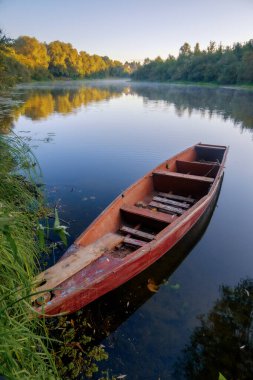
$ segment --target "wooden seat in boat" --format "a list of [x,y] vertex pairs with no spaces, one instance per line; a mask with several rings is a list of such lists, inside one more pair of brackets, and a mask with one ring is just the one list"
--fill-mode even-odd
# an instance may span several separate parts
[[168,224],[172,223],[177,217],[176,215],[172,215],[166,214],[158,211],[154,211],[147,209],[141,208],[134,206],[124,205],[121,207],[121,211],[128,213],[134,214],[134,215],[143,217],[147,219],[155,220],[160,222],[164,222]]
[[214,179],[209,177],[193,175],[189,174],[185,174],[176,172],[171,172],[167,170],[157,170],[153,172],[154,175],[169,176],[169,177],[180,178],[188,179],[194,181],[209,183],[213,183]]
[[155,237],[155,235],[145,232],[142,231],[138,229],[131,228],[126,226],[122,226],[120,229],[121,232],[126,233],[131,235],[136,236],[139,238],[141,238],[147,240],[153,240]]
[[195,203],[196,200],[190,196],[188,197],[183,196],[170,193],[158,192],[157,195],[162,197],[166,198],[183,202],[187,202],[187,203],[191,204]]
[[165,197],[158,196],[154,196],[153,198],[153,202],[154,201],[167,204],[168,205],[185,209],[188,209],[190,206],[190,204],[185,202],[180,202],[169,199],[168,199]]
[[163,212],[168,212],[174,214],[183,214],[185,210],[184,210],[181,208],[171,206],[163,204],[163,203],[153,201],[149,203],[150,208],[151,207],[156,208],[162,211]]
[[190,161],[176,160],[176,164],[177,172],[182,173],[199,176],[210,177],[215,177],[219,169],[220,165],[216,162],[202,162]]

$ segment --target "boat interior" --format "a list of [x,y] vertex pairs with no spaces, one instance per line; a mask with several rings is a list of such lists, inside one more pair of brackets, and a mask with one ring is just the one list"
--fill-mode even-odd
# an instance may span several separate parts
[[187,212],[202,198],[207,195],[220,169],[227,148],[223,146],[197,144],[165,162],[149,173],[121,194],[83,233],[67,251],[59,262],[38,276],[39,288],[36,290],[41,290],[54,287],[93,262],[103,255],[119,258],[123,258],[154,240],[161,231]]
[[143,246],[147,243],[155,239],[156,235],[188,210],[198,201],[208,193],[218,173],[226,148],[222,146],[215,146],[198,144],[193,148],[164,163],[152,172],[152,190],[133,204],[123,204],[120,209],[121,220],[121,224],[118,232],[124,236],[124,240],[116,246],[111,254],[120,255],[124,255]]

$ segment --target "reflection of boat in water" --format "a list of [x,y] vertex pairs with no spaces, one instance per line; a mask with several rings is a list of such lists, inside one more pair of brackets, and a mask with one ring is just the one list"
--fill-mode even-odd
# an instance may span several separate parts
[[[144,270],[159,259],[179,241],[196,223],[206,212],[212,202],[217,195],[223,173],[227,150],[226,146],[219,146],[198,144],[189,148],[161,164],[130,187],[107,208],[74,243],[59,262],[38,276],[37,280],[39,284],[37,291],[44,292],[43,296],[36,300],[38,306],[43,304],[43,311],[50,315],[62,312],[71,313],[90,303],[104,294],[118,287]],[[154,281],[149,287],[156,286]]]

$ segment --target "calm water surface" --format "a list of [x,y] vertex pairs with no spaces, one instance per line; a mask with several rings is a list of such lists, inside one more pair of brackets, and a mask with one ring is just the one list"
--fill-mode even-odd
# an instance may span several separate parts
[[[134,280],[84,309],[84,316],[89,318],[99,332],[96,336],[97,341],[102,342],[109,354],[109,359],[101,367],[113,374],[126,374],[128,379],[215,379],[220,369],[214,359],[217,348],[210,345],[210,337],[202,345],[214,363],[204,377],[198,377],[191,370],[186,371],[188,363],[194,361],[194,353],[199,343],[195,342],[197,327],[201,325],[198,315],[212,313],[216,301],[221,298],[220,289],[222,285],[237,286],[242,281],[253,277],[253,239],[252,226],[253,204],[252,200],[253,188],[253,145],[252,141],[253,123],[253,93],[230,89],[213,89],[155,84],[137,84],[126,81],[96,81],[92,82],[71,82],[55,84],[23,85],[13,90],[12,99],[21,103],[13,105],[8,98],[11,113],[2,99],[2,128],[7,133],[12,129],[32,147],[42,169],[48,202],[59,205],[61,217],[70,223],[70,244],[93,219],[124,189],[152,168],[172,155],[197,142],[230,146],[221,193],[209,224],[204,223],[199,232],[191,236],[174,250],[170,257],[166,257]],[[224,342],[224,331],[218,329],[215,333],[216,342]],[[247,337],[232,342],[236,351],[244,344]],[[155,293],[146,287],[150,278],[155,284]],[[228,360],[226,346],[218,354]],[[227,334],[226,339],[230,348],[230,338]],[[249,297],[246,290],[242,297]],[[59,257],[49,259],[51,263]],[[184,356],[181,351],[187,347]],[[227,303],[223,311],[226,315]],[[215,327],[215,320],[210,324]]]

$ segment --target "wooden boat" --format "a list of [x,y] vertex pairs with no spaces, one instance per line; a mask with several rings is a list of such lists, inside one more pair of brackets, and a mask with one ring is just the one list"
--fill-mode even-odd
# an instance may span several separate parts
[[206,211],[213,199],[217,196],[223,175],[224,166],[228,150],[227,146],[209,145],[199,143],[187,149],[166,161],[140,179],[114,200],[81,235],[54,266],[39,274],[36,280],[36,290],[32,298],[34,307],[40,314],[51,315],[74,312],[108,292],[124,283],[144,270],[171,249],[195,224]]

